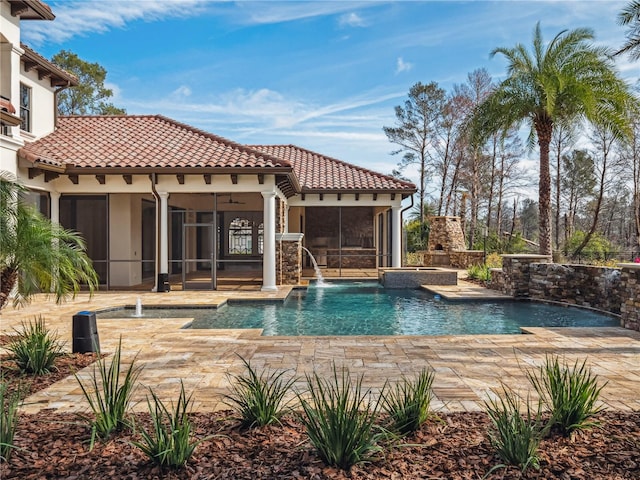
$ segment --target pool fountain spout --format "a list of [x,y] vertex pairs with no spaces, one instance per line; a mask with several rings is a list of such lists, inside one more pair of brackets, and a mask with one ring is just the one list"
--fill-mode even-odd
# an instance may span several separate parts
[[142,307],[142,301],[140,297],[138,297],[136,301],[135,313],[134,316],[135,318],[139,318],[143,316]]
[[327,284],[324,279],[324,278],[315,258],[311,252],[305,247],[301,247],[303,250],[307,252],[310,258],[314,268],[315,275],[317,279],[317,285],[320,286],[326,286]]

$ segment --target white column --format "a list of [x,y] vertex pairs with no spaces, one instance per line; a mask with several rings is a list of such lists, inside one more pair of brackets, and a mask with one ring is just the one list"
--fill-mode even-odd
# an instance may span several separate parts
[[[61,194],[58,192],[50,192],[50,219],[52,223],[58,225],[60,222],[60,215],[59,202]],[[53,266],[53,277],[56,278],[58,277],[57,273],[57,266]],[[58,246],[58,242],[57,239],[53,239],[53,248],[57,250]],[[55,285],[51,284],[51,292],[53,293],[55,290]]]
[[[159,268],[159,277],[168,281],[168,246],[169,242],[168,233],[168,202],[169,192],[158,192],[158,196],[160,197],[160,224],[159,253],[160,257]],[[159,284],[158,288],[160,291],[161,287]]]
[[261,192],[264,200],[263,223],[264,227],[263,252],[263,282],[262,291],[277,291],[276,280],[276,245],[275,241],[276,225],[275,196],[275,192]]
[[59,202],[61,194],[59,192],[55,192],[51,191],[53,192],[49,192],[50,198],[50,218],[52,223],[59,224],[60,220],[59,214],[60,216]]
[[401,222],[402,212],[400,206],[395,206],[391,208],[392,222],[392,267],[402,267],[402,220]]

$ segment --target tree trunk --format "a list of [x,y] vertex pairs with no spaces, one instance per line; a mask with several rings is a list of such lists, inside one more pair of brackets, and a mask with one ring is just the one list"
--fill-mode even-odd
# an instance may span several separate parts
[[534,124],[537,134],[540,153],[539,192],[539,253],[542,255],[552,255],[552,228],[551,221],[552,217],[551,202],[551,186],[549,156],[553,127],[553,122],[548,116],[544,115],[538,117],[534,120]]
[[555,220],[555,248],[559,250],[560,242],[560,202],[561,180],[561,162],[562,142],[558,141],[557,149],[556,154],[556,178],[555,199],[556,203]]
[[614,139],[608,138],[605,130],[602,133],[602,166],[600,174],[599,188],[597,200],[594,209],[591,226],[580,245],[573,251],[573,256],[577,257],[587,245],[595,232],[597,228],[603,200],[606,186],[608,155]]
[[18,277],[18,273],[16,269],[12,268],[4,268],[0,273],[0,311],[4,306],[8,302],[9,296],[14,287]]

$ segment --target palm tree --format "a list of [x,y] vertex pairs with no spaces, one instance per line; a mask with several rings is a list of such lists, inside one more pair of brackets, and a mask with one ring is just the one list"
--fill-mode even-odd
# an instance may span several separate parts
[[614,54],[617,55],[625,53],[629,53],[632,59],[636,60],[640,59],[640,1],[636,0],[632,0],[618,15],[618,24],[625,26],[630,26],[629,30],[626,35],[627,39],[623,47]]
[[486,138],[493,133],[526,123],[530,126],[529,144],[532,148],[536,139],[539,150],[539,241],[541,254],[548,255],[552,254],[551,231],[551,188],[549,164],[549,148],[555,126],[586,121],[603,126],[615,136],[625,137],[631,134],[630,112],[636,108],[637,102],[629,87],[617,74],[608,50],[591,44],[594,36],[590,29],[563,30],[545,47],[538,22],[535,28],[533,38],[533,48],[530,53],[521,43],[512,48],[496,48],[490,55],[502,54],[508,61],[507,78],[499,84],[489,97],[476,108],[471,124],[473,133],[480,139]]
[[98,286],[98,278],[91,261],[86,254],[84,240],[76,233],[65,229],[41,215],[37,210],[22,200],[21,193],[24,189],[6,176],[0,176],[0,310],[7,302],[15,287],[14,305],[26,304],[34,293],[49,292],[55,294],[57,303],[78,292],[82,284],[86,284],[92,293]]

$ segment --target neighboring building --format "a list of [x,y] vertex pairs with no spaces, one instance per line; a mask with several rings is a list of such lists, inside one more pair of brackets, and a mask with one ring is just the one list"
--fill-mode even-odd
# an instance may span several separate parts
[[19,43],[19,19],[53,20],[53,13],[40,1],[0,0],[2,19],[0,34],[2,58],[1,91],[3,98],[0,170],[13,174],[34,192],[33,198],[53,221],[81,232],[87,241],[89,254],[104,286],[110,289],[149,285],[160,291],[167,290],[167,282],[182,282],[182,288],[217,289],[218,278],[231,272],[261,271],[263,291],[275,290],[278,283],[294,283],[304,257],[299,253],[302,245],[311,250],[321,266],[342,271],[401,265],[402,200],[415,192],[415,185],[294,146],[245,146],[159,115],[90,116],[65,117],[55,118],[55,91],[78,84],[76,79]]

